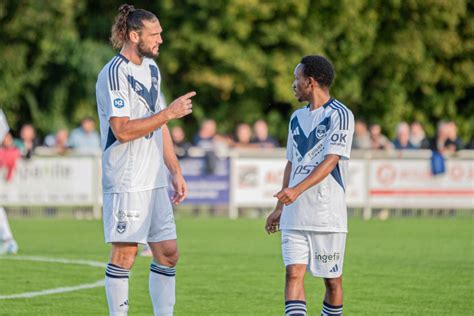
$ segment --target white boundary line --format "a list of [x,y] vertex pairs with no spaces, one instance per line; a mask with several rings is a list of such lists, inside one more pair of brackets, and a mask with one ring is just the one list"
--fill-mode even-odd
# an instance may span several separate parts
[[[85,284],[81,284],[76,286],[55,288],[46,290],[29,292],[9,295],[0,295],[0,300],[5,299],[30,298],[38,296],[70,292],[85,289],[89,289],[104,286],[105,280],[101,279],[93,283]],[[0,259],[9,260],[35,261],[38,262],[48,262],[68,264],[85,265],[95,267],[105,268],[106,264],[101,262],[85,260],[64,259],[60,258],[54,258],[31,256],[18,256],[0,256]]]

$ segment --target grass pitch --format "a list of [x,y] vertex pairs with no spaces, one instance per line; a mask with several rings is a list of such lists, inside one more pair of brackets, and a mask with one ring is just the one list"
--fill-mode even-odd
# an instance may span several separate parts
[[[459,219],[401,218],[382,222],[351,219],[344,266],[344,315],[474,315],[474,220],[470,218]],[[174,315],[283,315],[284,269],[280,253],[279,235],[267,236],[263,230],[264,220],[245,219],[233,220],[210,218],[178,218],[177,223],[181,257],[177,272],[177,303]],[[12,229],[20,247],[19,255],[99,261],[107,264],[109,247],[103,243],[101,221],[54,220],[50,219],[32,220],[21,219],[11,221]],[[0,259],[0,296],[96,282],[104,277],[104,269],[90,266]],[[20,299],[0,300],[0,315],[107,315],[104,287],[91,289]],[[138,257],[130,280],[130,315],[153,315],[147,287],[149,258]],[[307,276],[306,283],[308,315],[319,315],[324,290],[322,280]]]

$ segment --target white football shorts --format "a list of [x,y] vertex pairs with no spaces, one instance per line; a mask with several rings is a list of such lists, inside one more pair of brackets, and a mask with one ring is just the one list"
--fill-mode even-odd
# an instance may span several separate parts
[[293,264],[303,264],[307,265],[307,269],[314,277],[331,278],[336,278],[342,275],[346,236],[346,233],[321,232],[297,230],[281,230],[282,255],[285,266]]
[[110,193],[104,194],[103,205],[103,219],[105,239],[106,243],[121,242],[127,242],[145,244],[148,242],[157,242],[167,240],[173,240],[177,238],[173,211],[169,195],[166,187],[150,190],[138,192],[118,193]]

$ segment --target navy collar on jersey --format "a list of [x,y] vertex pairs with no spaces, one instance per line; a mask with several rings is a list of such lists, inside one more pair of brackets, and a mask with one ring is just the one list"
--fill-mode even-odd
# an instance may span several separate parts
[[[331,97],[326,103],[321,106],[325,109],[333,102],[334,98]],[[311,104],[307,104],[306,108],[310,109]]]
[[129,61],[125,56],[120,53],[117,55],[117,56],[122,59],[123,59],[128,65]]

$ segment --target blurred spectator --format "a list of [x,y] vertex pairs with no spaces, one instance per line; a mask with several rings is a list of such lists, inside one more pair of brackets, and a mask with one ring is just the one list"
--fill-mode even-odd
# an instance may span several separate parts
[[191,145],[185,138],[185,133],[182,127],[178,126],[174,126],[171,130],[171,137],[173,141],[175,151],[178,158],[183,158],[187,156],[188,155],[188,151],[191,146]]
[[245,123],[238,124],[238,125],[236,129],[234,147],[246,148],[253,147],[255,147],[249,142],[251,141],[252,133],[251,127],[247,124]]
[[6,176],[6,181],[11,181],[13,177],[14,171],[16,167],[17,160],[21,157],[21,153],[19,149],[15,147],[12,135],[9,133],[7,133],[4,138],[2,145],[0,148],[0,169],[5,168],[7,169]]
[[215,152],[214,144],[216,137],[216,122],[211,119],[205,119],[202,123],[197,135],[194,136],[193,140],[193,144],[203,150],[204,150],[204,156],[206,160],[205,172],[208,174],[213,174],[215,170],[217,162],[217,156]]
[[414,148],[419,149],[429,149],[430,147],[430,143],[426,136],[425,132],[420,122],[417,121],[413,121],[410,127],[410,136],[409,141]]
[[461,140],[457,136],[457,128],[454,122],[450,121],[446,122],[447,121],[440,121],[438,124],[436,137],[432,140],[431,145],[431,150],[439,152],[443,154],[446,153],[453,153],[462,148]]
[[381,126],[378,124],[372,124],[370,128],[371,146],[372,149],[379,150],[388,150],[393,148],[393,146],[391,142],[386,136],[382,134],[381,130]]
[[457,133],[457,127],[454,121],[451,121],[447,122],[445,127],[447,131],[446,130],[447,135],[447,139],[444,145],[444,147],[445,151],[450,152],[455,152],[463,148],[462,143],[462,142]]
[[355,122],[355,126],[353,144],[353,148],[356,149],[370,149],[371,147],[371,140],[370,135],[367,128],[367,124],[362,120],[356,120]]
[[409,125],[405,122],[400,122],[397,126],[396,130],[397,134],[396,138],[393,142],[395,149],[401,150],[410,149],[415,149],[415,147],[411,144],[409,140],[410,136],[410,129]]
[[20,138],[15,140],[15,145],[20,151],[22,156],[29,159],[33,155],[35,148],[40,144],[36,136],[36,132],[34,127],[30,124],[24,124],[20,130]]
[[70,149],[69,145],[68,144],[68,139],[69,133],[67,129],[59,129],[56,134],[55,137],[53,147],[56,154],[60,155],[64,155],[68,153]]
[[446,127],[447,122],[445,121],[439,121],[437,125],[437,130],[436,135],[431,141],[431,146],[430,146],[432,151],[441,152],[445,151],[444,150],[444,146],[448,138],[448,135]]
[[75,150],[86,152],[94,152],[100,149],[100,139],[99,135],[95,129],[95,123],[93,119],[89,117],[85,117],[81,122],[81,126],[77,128],[72,131],[69,140],[69,146]]
[[271,148],[278,147],[279,145],[277,141],[275,139],[268,135],[268,127],[267,123],[263,120],[258,120],[254,123],[253,128],[255,134],[254,137],[251,141],[252,144],[256,144],[260,147]]
[[202,123],[197,135],[194,136],[193,140],[193,144],[203,149],[208,151],[213,150],[213,145],[214,139],[216,135],[216,122],[211,119],[207,119],[202,122]]

